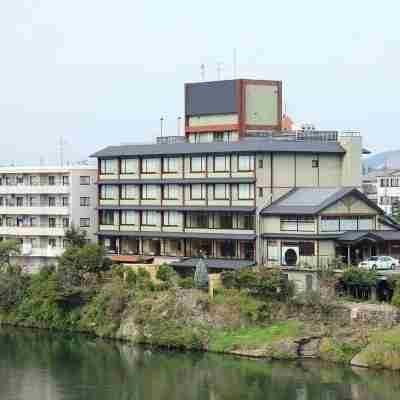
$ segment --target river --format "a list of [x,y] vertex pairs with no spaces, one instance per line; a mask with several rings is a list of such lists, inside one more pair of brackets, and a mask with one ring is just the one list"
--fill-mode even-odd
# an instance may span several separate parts
[[237,399],[274,400],[346,400],[354,399],[371,400],[385,399],[390,400],[400,399],[400,373],[355,369],[313,361],[301,362],[271,362],[204,353],[186,353],[159,351],[132,345],[72,334],[52,333],[45,331],[6,327],[0,327],[0,400],[7,400],[154,400],[233,400]]

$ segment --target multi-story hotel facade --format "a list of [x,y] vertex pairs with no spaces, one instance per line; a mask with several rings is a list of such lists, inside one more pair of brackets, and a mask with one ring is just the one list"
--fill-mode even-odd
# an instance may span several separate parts
[[261,218],[259,214],[262,209],[297,187],[323,187],[360,186],[361,137],[357,136],[336,136],[338,140],[324,140],[322,131],[319,140],[307,140],[304,135],[300,137],[244,138],[236,142],[182,143],[107,147],[93,155],[98,158],[99,210],[99,238],[110,253],[127,256],[132,255],[154,255],[180,257],[195,257],[203,254],[212,259],[232,259],[262,261]]
[[388,250],[396,251],[400,238],[395,222],[387,218],[381,210],[361,193],[361,173],[362,141],[360,134],[349,132],[305,130],[297,131],[282,129],[282,84],[278,81],[231,80],[227,81],[192,83],[185,85],[185,136],[161,137],[154,144],[110,146],[92,155],[98,159],[99,217],[99,239],[116,261],[127,262],[137,260],[137,255],[181,258],[173,265],[192,268],[201,254],[208,258],[208,266],[223,269],[259,264],[298,265],[302,262],[318,266],[337,256],[352,263],[361,255],[371,255]]
[[97,172],[96,167],[77,165],[78,166],[55,167],[42,166],[36,167],[0,167],[0,240],[9,239],[18,240],[21,244],[21,253],[17,260],[22,266],[30,267],[54,263],[57,256],[61,255],[65,248],[66,244],[64,236],[67,229],[72,226],[86,231],[88,240],[96,241],[97,221],[97,188],[96,184]]

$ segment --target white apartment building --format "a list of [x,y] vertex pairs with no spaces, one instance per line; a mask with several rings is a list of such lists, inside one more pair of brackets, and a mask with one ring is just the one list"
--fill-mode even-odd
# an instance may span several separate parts
[[52,167],[47,166],[31,167],[0,167],[0,240],[15,239],[21,242],[21,254],[18,258],[18,262],[25,267],[30,267],[54,263],[56,257],[62,254],[66,245],[64,237],[66,229],[72,225],[86,231],[88,240],[96,242],[97,219],[96,215],[97,199],[97,169],[92,166],[80,166]]
[[392,170],[390,171],[383,171],[381,175],[377,176],[377,196],[378,204],[386,214],[392,215],[393,211],[393,204],[400,201],[400,170]]

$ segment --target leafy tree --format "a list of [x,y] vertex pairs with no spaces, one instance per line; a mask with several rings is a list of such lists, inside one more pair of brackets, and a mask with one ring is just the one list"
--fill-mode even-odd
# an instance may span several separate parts
[[79,229],[74,226],[71,226],[65,233],[65,239],[68,242],[69,246],[75,247],[79,247],[81,248],[85,246],[86,242],[86,231],[82,230]]
[[20,248],[20,244],[18,241],[14,240],[2,240],[4,241],[0,241],[0,268],[3,266],[10,266],[10,261],[11,257],[19,255],[21,250]]
[[104,250],[102,246],[95,244],[86,244],[82,247],[74,246],[69,246],[58,260],[58,267],[61,269],[73,269],[81,274],[86,272],[93,273],[97,273],[109,269],[109,260],[105,258]]

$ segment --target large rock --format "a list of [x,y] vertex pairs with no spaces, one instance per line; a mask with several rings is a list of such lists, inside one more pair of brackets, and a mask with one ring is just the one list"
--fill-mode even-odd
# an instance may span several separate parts
[[383,368],[395,370],[400,370],[400,347],[388,344],[370,344],[353,358],[351,361],[351,365],[353,366],[369,368],[375,368],[379,369]]

